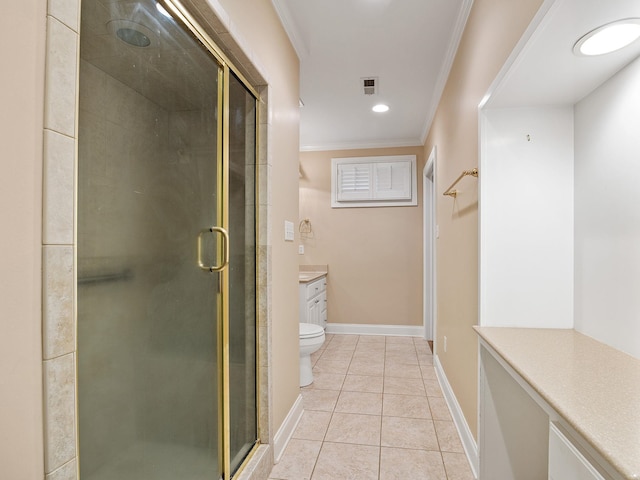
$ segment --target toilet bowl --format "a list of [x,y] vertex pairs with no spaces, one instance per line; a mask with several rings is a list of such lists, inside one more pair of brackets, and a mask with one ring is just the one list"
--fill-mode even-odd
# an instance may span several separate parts
[[299,323],[300,359],[300,386],[303,387],[313,383],[313,376],[310,355],[318,350],[323,344],[325,340],[325,336],[324,329],[318,325],[307,323]]

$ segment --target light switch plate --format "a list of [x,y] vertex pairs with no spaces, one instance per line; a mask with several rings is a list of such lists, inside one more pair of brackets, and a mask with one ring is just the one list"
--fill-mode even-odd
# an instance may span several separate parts
[[289,221],[285,221],[284,223],[285,235],[285,241],[294,241],[294,226],[293,222]]

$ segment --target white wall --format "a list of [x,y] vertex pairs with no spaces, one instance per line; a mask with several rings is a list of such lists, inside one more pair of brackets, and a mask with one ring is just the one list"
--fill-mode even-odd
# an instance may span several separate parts
[[572,328],[573,321],[573,112],[571,107],[551,107],[547,108],[490,109],[483,111],[480,171],[481,204],[480,231],[480,324],[487,326],[507,326],[549,328]]
[[640,58],[575,105],[575,328],[584,333],[640,359],[640,132]]

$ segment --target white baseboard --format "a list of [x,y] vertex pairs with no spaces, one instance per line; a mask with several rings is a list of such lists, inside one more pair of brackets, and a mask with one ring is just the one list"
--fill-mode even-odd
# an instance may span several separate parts
[[299,394],[293,405],[282,424],[276,433],[273,440],[274,454],[274,462],[278,463],[296,427],[300,420],[303,413],[303,405],[302,396]]
[[424,337],[424,326],[394,325],[357,324],[350,324],[328,323],[326,329],[326,333],[335,334],[377,335],[398,336],[403,336]]
[[474,478],[478,478],[479,461],[477,444],[471,432],[464,416],[461,408],[448,381],[441,364],[437,355],[434,355],[434,365],[437,377],[444,395],[445,400],[452,415],[453,420],[462,442],[465,452],[470,464]]

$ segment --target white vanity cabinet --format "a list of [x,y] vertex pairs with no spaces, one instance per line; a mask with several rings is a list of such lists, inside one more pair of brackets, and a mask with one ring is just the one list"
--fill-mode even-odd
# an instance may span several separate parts
[[603,476],[598,472],[590,461],[585,458],[571,440],[568,439],[552,421],[549,430],[549,452],[548,475],[549,480],[605,480]]
[[637,412],[640,399],[640,360],[571,329],[536,329],[497,327],[474,327],[479,335],[479,422],[478,426],[479,480],[631,480],[640,478],[640,417]]
[[326,274],[311,281],[299,283],[299,308],[300,322],[315,324],[320,326],[326,328],[327,319]]

